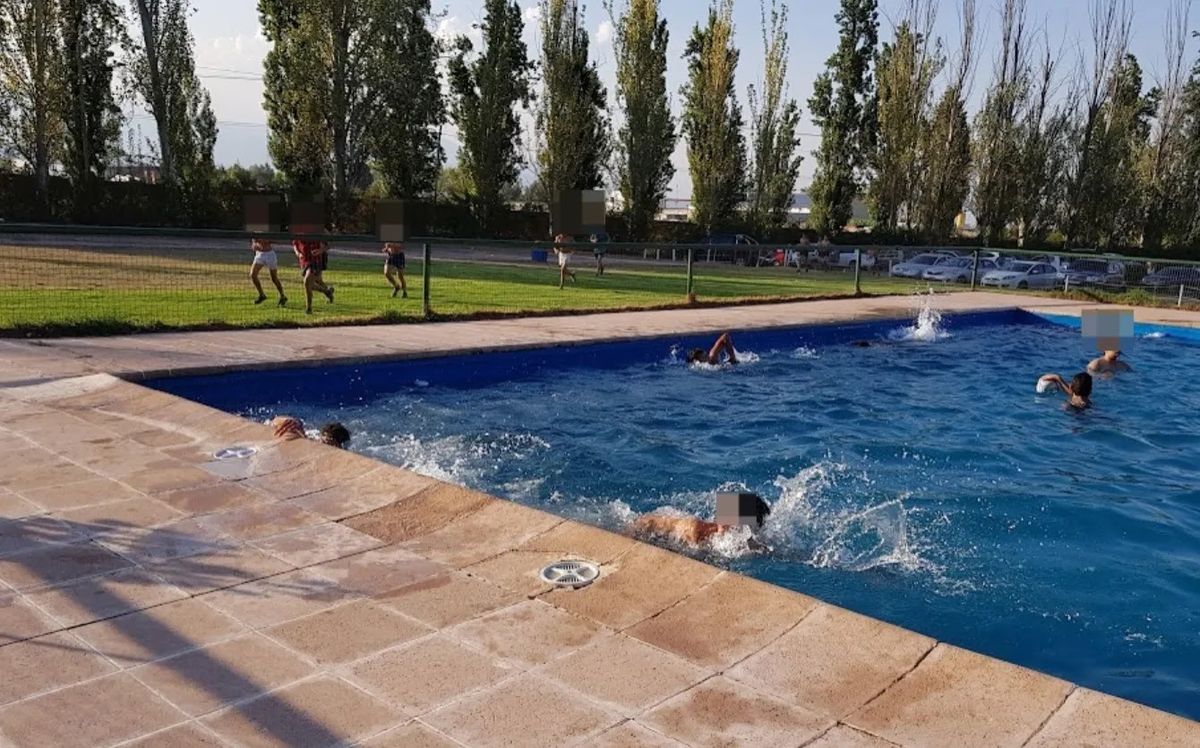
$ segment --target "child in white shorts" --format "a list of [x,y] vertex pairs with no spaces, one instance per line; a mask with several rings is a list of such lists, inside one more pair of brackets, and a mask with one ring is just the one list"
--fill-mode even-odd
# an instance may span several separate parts
[[576,281],[576,273],[569,268],[569,262],[572,251],[566,244],[569,240],[567,236],[563,234],[559,234],[555,238],[553,250],[557,254],[560,268],[560,290],[564,287],[566,279],[569,275],[573,283]]
[[287,300],[278,276],[278,258],[270,242],[266,240],[252,239],[251,249],[255,252],[250,275],[253,284],[258,292],[258,296],[254,303],[259,304],[263,303],[267,297],[259,279],[259,275],[263,267],[267,267],[271,279],[279,294],[279,307],[286,305]]

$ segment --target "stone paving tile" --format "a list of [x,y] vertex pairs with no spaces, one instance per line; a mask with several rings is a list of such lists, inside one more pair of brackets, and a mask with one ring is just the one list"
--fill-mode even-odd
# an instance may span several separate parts
[[33,550],[0,558],[0,580],[18,590],[30,590],[62,584],[92,576],[114,572],[132,566],[129,561],[94,543],[86,542],[60,545],[43,545]]
[[804,748],[897,748],[896,744],[845,725],[837,725],[831,729],[813,742],[806,744]]
[[639,717],[639,721],[664,734],[694,746],[723,746],[742,745],[765,746],[794,746],[802,744],[821,733],[832,724],[832,720],[753,691],[722,677],[715,677],[671,699]]
[[584,646],[611,635],[597,625],[536,600],[528,600],[509,607],[469,621],[450,629],[451,635],[490,654],[515,664],[530,667],[544,664],[568,651]]
[[[408,541],[439,530],[458,519],[480,510],[496,501],[488,495],[468,489],[444,484],[437,484],[406,499],[370,512],[345,520],[345,525],[389,543]],[[318,507],[314,507],[314,511],[324,511]]]
[[54,544],[67,543],[84,539],[79,530],[57,519],[46,516],[39,515],[15,520],[0,520],[0,556],[4,556],[33,550]]
[[184,591],[164,583],[162,579],[144,570],[135,568],[123,570],[107,575],[92,577],[75,584],[61,586],[28,594],[27,599],[50,614],[65,627],[72,627],[185,598]]
[[795,704],[838,718],[865,704],[914,667],[935,644],[934,640],[894,626],[821,603],[798,626],[729,671],[727,676]]
[[167,582],[193,595],[206,593],[272,577],[291,570],[291,566],[285,562],[247,545],[221,544],[212,551],[143,563],[144,567],[161,577]]
[[157,494],[157,499],[187,514],[203,514],[245,507],[263,502],[267,499],[259,494],[233,483],[221,483]]
[[525,551],[509,551],[479,563],[463,568],[461,571],[523,596],[532,597],[555,588],[540,579],[540,571],[547,565],[562,558],[560,554],[547,552]]
[[467,566],[511,549],[529,539],[546,531],[563,521],[556,516],[505,501],[494,501],[474,512],[460,517],[441,529],[400,544],[434,561],[457,567]]
[[618,634],[576,651],[554,662],[541,671],[542,675],[557,681],[609,706],[613,710],[630,717],[695,685],[711,675],[711,671],[624,635]]
[[0,732],[18,745],[91,748],[102,745],[110,745],[170,726],[183,720],[183,714],[144,686],[126,674],[120,673],[44,695],[0,710]]
[[364,748],[460,748],[461,744],[452,740],[420,722],[414,721],[407,724],[387,731],[365,741],[360,744]]
[[194,723],[186,723],[155,733],[145,738],[124,745],[123,748],[223,748],[227,745],[212,732]]
[[335,522],[325,522],[292,532],[254,541],[252,545],[297,567],[314,565],[367,551],[382,545],[382,541]]
[[324,666],[345,663],[428,634],[432,629],[389,609],[365,600],[359,600],[264,630],[266,634]]
[[250,702],[205,718],[206,725],[231,742],[253,748],[259,746],[314,746],[342,744],[374,735],[404,719],[396,710],[338,679],[323,677],[284,688]]
[[522,600],[521,596],[464,573],[454,572],[436,576],[376,597],[378,602],[413,617],[435,628],[443,628],[491,611],[506,607]]
[[635,721],[627,721],[584,743],[587,748],[684,748],[684,744],[659,734]]
[[605,711],[577,694],[527,673],[464,699],[423,717],[423,721],[464,744],[484,748],[518,745],[541,746],[560,745],[601,730],[620,721],[617,716]]
[[936,747],[975,745],[1021,746],[1064,700],[1072,687],[1066,682],[945,644],[939,644],[915,669],[874,700],[845,719],[845,723],[898,743]]
[[348,679],[409,714],[418,715],[516,674],[517,670],[510,665],[439,635],[419,640],[408,645],[371,656],[347,668],[345,674]]
[[35,637],[63,628],[61,624],[29,602],[26,597],[17,593],[6,594],[0,591],[0,646]]
[[150,528],[166,524],[183,518],[183,514],[164,503],[148,497],[140,497],[104,504],[57,512],[57,517],[76,526],[80,532],[89,536],[102,536],[133,529]]
[[287,503],[277,502],[266,502],[215,514],[207,515],[200,519],[203,524],[229,536],[242,540],[255,540],[288,532],[300,528],[316,525],[327,521],[320,516]]
[[234,542],[227,537],[204,525],[196,518],[189,517],[152,528],[124,528],[101,536],[97,542],[139,564],[152,564],[206,553],[210,554],[241,547],[240,543]]
[[[631,626],[668,608],[715,578],[721,572],[712,567],[652,546],[640,545],[623,556],[593,584],[578,590],[556,590],[542,597],[545,601],[571,612],[619,630]],[[663,584],[661,579],[671,579],[671,584]]]
[[142,611],[94,623],[75,629],[73,633],[97,651],[122,668],[132,667],[175,655],[247,632],[244,626],[232,618],[207,605],[198,597],[163,605]]
[[50,511],[63,511],[96,504],[104,504],[139,497],[139,493],[119,482],[103,477],[94,477],[87,480],[46,488],[25,489],[22,494],[25,498]]
[[558,558],[580,558],[603,564],[612,562],[619,556],[636,547],[637,543],[634,539],[574,521],[565,521],[546,532],[527,541],[518,548],[523,551],[542,551],[556,554]]
[[96,477],[92,472],[64,460],[53,458],[47,460],[43,456],[49,454],[41,450],[24,450],[18,453],[15,459],[21,462],[7,466],[0,466],[0,486],[19,493],[31,490],[45,489],[86,480]]
[[197,717],[219,709],[225,705],[243,700],[296,681],[313,672],[313,666],[286,648],[259,634],[250,634],[137,667],[128,672],[192,717]]
[[374,550],[324,563],[312,568],[330,577],[345,591],[366,595],[382,595],[444,573],[447,569],[443,566],[416,555],[402,548],[392,546]]
[[1087,689],[1079,688],[1074,691],[1027,745],[1031,748],[1050,748],[1056,746],[1154,746],[1158,748],[1192,748],[1200,744],[1200,723],[1196,722]]
[[344,484],[294,499],[294,503],[329,519],[340,520],[370,512],[400,502],[404,502],[420,492],[438,484],[435,480],[407,470],[387,469],[373,471]]
[[218,479],[204,471],[177,460],[164,459],[150,464],[127,474],[110,473],[131,487],[148,494],[198,487],[216,483]]
[[267,627],[312,614],[358,597],[355,593],[345,590],[327,576],[307,569],[290,572],[210,593],[203,598],[206,602],[253,628]]
[[18,519],[44,512],[42,507],[11,492],[6,489],[0,488],[0,521]]
[[789,594],[767,584],[735,574],[725,573],[675,606],[627,630],[630,635],[690,660],[715,669],[723,669],[749,656],[794,626],[818,604],[816,600],[797,594]]
[[284,501],[345,485],[377,468],[378,464],[359,455],[305,440],[313,451],[313,460],[291,470],[246,479],[246,485],[270,497]]
[[0,647],[0,705],[26,698],[40,692],[58,688],[115,671],[115,667],[87,647],[83,642],[67,633],[62,632]]

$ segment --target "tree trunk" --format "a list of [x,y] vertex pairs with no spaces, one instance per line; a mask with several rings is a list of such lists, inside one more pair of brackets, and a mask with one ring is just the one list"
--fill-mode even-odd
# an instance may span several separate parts
[[334,172],[333,186],[335,195],[334,220],[340,224],[347,195],[348,185],[348,112],[347,71],[350,33],[347,24],[349,14],[345,0],[338,0],[332,27],[333,63],[332,98],[331,108]]
[[156,18],[146,0],[137,0],[137,3],[145,48],[151,92],[150,103],[157,130],[160,150],[160,173],[163,183],[172,184],[175,180],[174,156],[170,137],[171,123],[162,79],[160,53],[155,27],[156,22],[161,22],[161,14]]

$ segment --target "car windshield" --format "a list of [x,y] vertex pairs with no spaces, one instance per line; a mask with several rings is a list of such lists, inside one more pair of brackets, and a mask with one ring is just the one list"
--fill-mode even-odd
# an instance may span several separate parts
[[1008,270],[1012,272],[1023,273],[1027,272],[1036,265],[1034,262],[1017,261],[1012,263],[1008,266]]
[[928,265],[933,265],[940,259],[936,256],[928,254],[923,254],[912,258],[909,262],[913,264]]

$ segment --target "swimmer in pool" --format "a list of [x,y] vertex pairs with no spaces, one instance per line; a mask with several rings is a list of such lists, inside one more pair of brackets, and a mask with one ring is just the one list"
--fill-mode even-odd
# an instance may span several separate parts
[[[761,530],[771,510],[769,504],[757,496],[745,494],[722,494],[718,499],[718,522],[702,520],[694,516],[673,516],[661,514],[649,514],[636,519],[630,526],[630,530],[636,534],[662,538],[696,548],[720,535],[744,524],[749,524],[754,534]],[[729,497],[736,503],[740,495],[748,504],[748,509],[752,514],[741,516],[734,514],[728,517],[721,507],[724,498]],[[752,535],[747,542],[751,550],[766,551],[771,549]]]
[[[270,425],[274,428],[274,437],[280,441],[289,441],[308,438],[303,422],[293,417],[281,416],[272,420]],[[324,444],[344,449],[350,440],[350,434],[348,430],[342,423],[332,422],[321,427],[318,438]]]
[[1055,387],[1068,397],[1068,406],[1077,409],[1082,409],[1091,406],[1090,398],[1093,382],[1091,375],[1084,371],[1075,375],[1069,384],[1060,375],[1051,373],[1042,376],[1038,382],[1038,391],[1042,392],[1046,388]]
[[1087,371],[1092,374],[1111,375],[1121,372],[1128,372],[1133,370],[1126,362],[1120,360],[1121,350],[1106,350],[1102,356],[1090,361],[1087,367]]
[[711,365],[719,365],[721,361],[721,353],[725,354],[729,363],[734,364],[738,363],[736,352],[730,336],[727,331],[719,337],[709,351],[698,348],[689,351],[686,359],[688,363],[707,363]]

